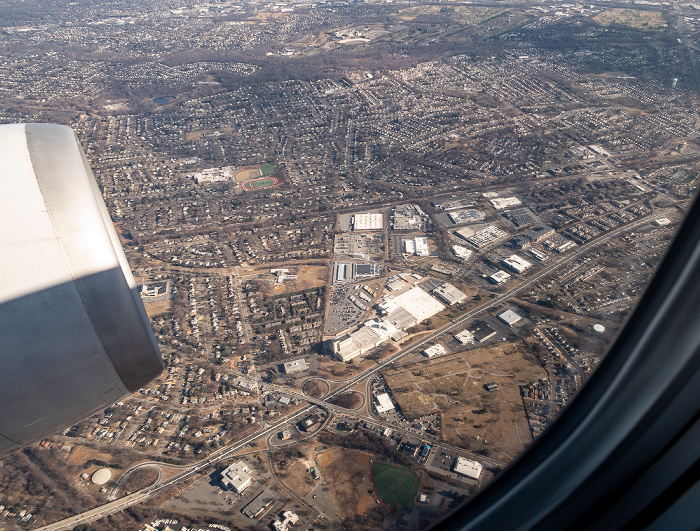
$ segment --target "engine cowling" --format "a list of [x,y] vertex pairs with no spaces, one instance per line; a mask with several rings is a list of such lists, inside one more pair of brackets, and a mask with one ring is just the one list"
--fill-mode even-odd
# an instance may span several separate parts
[[56,433],[130,394],[154,379],[163,370],[163,362],[144,308],[112,222],[85,156],[73,131],[68,127],[50,124],[0,124],[0,304],[0,454]]

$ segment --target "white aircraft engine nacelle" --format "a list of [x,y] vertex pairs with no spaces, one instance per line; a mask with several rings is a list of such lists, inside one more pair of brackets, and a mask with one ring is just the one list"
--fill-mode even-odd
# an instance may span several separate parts
[[156,377],[163,369],[162,359],[136,286],[100,192],[74,132],[68,127],[49,124],[0,124],[0,455],[61,431],[99,410],[136,391]]

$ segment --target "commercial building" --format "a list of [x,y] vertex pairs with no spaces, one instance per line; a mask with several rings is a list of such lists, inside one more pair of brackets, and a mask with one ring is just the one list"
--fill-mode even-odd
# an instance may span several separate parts
[[488,280],[492,283],[496,285],[500,285],[506,282],[511,278],[510,274],[502,270],[499,270],[493,274],[488,277]]
[[450,283],[446,283],[434,289],[432,293],[439,299],[449,305],[453,305],[462,301],[466,299],[467,295],[458,289]]
[[515,254],[501,261],[504,265],[508,267],[517,273],[522,273],[528,270],[533,265],[530,262]]
[[483,342],[491,338],[496,335],[496,331],[491,328],[486,322],[482,321],[478,321],[472,325],[470,331],[475,341],[479,342]]
[[408,239],[403,241],[404,245],[404,253],[407,254],[421,256],[429,256],[429,249],[426,237],[416,237],[412,239]]
[[483,220],[485,216],[483,211],[476,210],[472,209],[467,209],[454,212],[449,212],[448,216],[452,221],[455,224],[470,222],[475,222]]
[[439,210],[446,212],[459,209],[468,208],[474,205],[474,200],[469,194],[460,199],[455,198],[438,203],[432,203],[433,206]]
[[420,230],[422,223],[422,216],[425,215],[418,205],[402,205],[394,207],[391,219],[393,230]]
[[386,297],[377,305],[383,317],[370,320],[366,322],[358,329],[331,342],[331,350],[337,359],[346,362],[371,350],[389,339],[398,340],[406,335],[404,330],[430,317],[442,310],[446,307],[417,286],[413,286],[411,289],[395,297]]
[[395,407],[387,392],[376,396],[376,402],[375,406],[378,413],[383,413],[395,409]]
[[282,515],[283,519],[275,519],[273,523],[273,528],[277,531],[288,531],[290,525],[292,525],[298,522],[299,518],[294,512],[287,510]]
[[352,220],[352,231],[381,230],[383,227],[383,213],[362,213],[353,215]]
[[447,352],[443,345],[439,344],[435,344],[423,350],[422,352],[426,357],[431,358],[437,356],[443,355]]
[[464,261],[468,260],[474,252],[461,245],[454,245],[452,248],[452,253],[458,258]]
[[465,329],[454,336],[455,340],[457,340],[460,344],[465,345],[473,342],[474,338],[473,334],[468,330]]
[[300,422],[299,421],[299,426],[303,431],[307,432],[314,426],[320,422],[320,418],[317,414],[313,414],[306,417]]
[[276,499],[269,491],[263,490],[240,511],[251,519],[252,519],[264,514],[264,512]]
[[238,462],[230,465],[222,471],[222,484],[227,488],[232,489],[236,492],[239,493],[243,492],[246,488],[252,484],[252,478],[249,474],[249,469],[243,461]]
[[301,357],[301,359],[294,360],[283,363],[284,369],[285,374],[292,374],[298,372],[304,371],[308,369],[307,363],[305,359]]
[[478,480],[484,467],[479,463],[475,461],[469,460],[463,457],[457,457],[454,462],[452,470],[461,475],[473,479]]
[[465,237],[466,232],[462,229],[458,230],[457,234],[465,238],[468,243],[478,248],[484,247],[507,236],[506,232],[493,225],[489,225],[483,229],[475,232],[469,236]]
[[502,313],[498,315],[498,318],[509,326],[511,327],[513,326],[522,319],[521,316],[511,310],[507,310]]
[[490,199],[490,202],[496,210],[501,210],[503,209],[521,205],[521,201],[515,197],[509,197],[505,198],[498,198]]

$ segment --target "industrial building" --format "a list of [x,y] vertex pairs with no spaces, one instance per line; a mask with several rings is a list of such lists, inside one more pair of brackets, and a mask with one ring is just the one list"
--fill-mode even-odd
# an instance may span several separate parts
[[383,227],[383,213],[362,213],[352,215],[352,231],[381,230]]
[[465,345],[473,342],[474,338],[473,334],[468,330],[465,329],[454,336],[454,339],[458,341],[460,344]]
[[306,417],[299,423],[299,427],[304,431],[307,432],[314,426],[320,422],[320,418],[317,414],[313,414]]
[[511,278],[510,274],[502,270],[499,270],[493,274],[488,277],[488,280],[492,283],[496,285],[500,285],[506,282]]
[[455,224],[470,222],[475,222],[483,220],[485,216],[483,212],[478,210],[470,209],[453,212],[449,212],[448,216],[452,221]]
[[522,319],[521,316],[511,310],[507,310],[502,313],[498,315],[498,318],[506,324],[511,327],[513,326]]
[[422,352],[426,357],[430,358],[446,354],[446,350],[443,345],[439,344],[435,344],[423,350]]
[[426,237],[416,237],[412,239],[408,239],[403,241],[404,245],[404,253],[407,254],[421,256],[429,256],[429,249],[427,239]]
[[378,413],[383,413],[395,409],[395,407],[387,392],[376,396],[376,402],[375,406]]
[[227,488],[232,489],[237,493],[243,492],[246,488],[252,484],[252,478],[249,474],[249,469],[243,461],[238,462],[230,465],[222,471],[222,484]]
[[264,490],[250,501],[241,511],[245,515],[252,519],[257,517],[267,509],[276,499],[269,491]]
[[467,298],[466,294],[462,292],[453,285],[449,283],[446,283],[434,289],[432,293],[439,299],[446,304],[453,305],[457,303],[461,302]]
[[273,528],[277,531],[289,531],[289,526],[298,522],[299,518],[297,514],[292,511],[286,510],[282,515],[282,519],[277,518],[273,522]]
[[436,314],[446,307],[417,286],[413,286],[411,289],[397,296],[384,298],[378,305],[379,310],[383,317],[370,320],[353,332],[342,336],[331,343],[331,349],[336,358],[343,362],[347,362],[358,356],[366,353],[389,339],[398,340],[406,335],[404,330]]
[[423,212],[417,205],[404,205],[396,206],[393,210],[391,221],[393,230],[421,230]]
[[492,328],[484,321],[478,321],[472,325],[470,331],[475,341],[479,342],[483,342],[491,338],[496,335],[496,331]]
[[468,208],[474,205],[474,199],[469,195],[465,195],[465,197],[461,199],[455,199],[455,198],[438,203],[432,203],[433,206],[439,210],[446,212],[453,210],[456,210],[464,208]]
[[490,202],[496,210],[501,210],[503,209],[521,205],[521,201],[515,197],[509,197],[505,198],[498,198],[490,199]]
[[452,248],[452,253],[458,258],[464,261],[469,259],[473,253],[473,251],[466,248],[466,247],[459,245],[453,245]]
[[307,370],[308,368],[306,360],[303,358],[294,360],[283,363],[285,374],[291,374]]
[[484,467],[479,463],[460,456],[455,459],[452,470],[461,475],[473,479],[478,480]]
[[519,256],[514,254],[507,258],[501,261],[503,265],[508,267],[517,273],[522,273],[526,271],[533,266],[531,265],[533,264]]
[[493,225],[489,225],[483,229],[472,233],[468,236],[469,233],[465,231],[466,227],[455,232],[460,236],[463,237],[466,241],[477,248],[481,248],[507,236],[507,233]]

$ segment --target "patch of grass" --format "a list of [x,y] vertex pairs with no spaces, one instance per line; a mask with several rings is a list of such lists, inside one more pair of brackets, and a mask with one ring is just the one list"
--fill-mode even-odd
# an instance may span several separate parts
[[404,468],[384,463],[374,463],[371,474],[373,486],[378,496],[385,504],[394,507],[401,506],[405,508],[410,508],[414,505],[421,478],[421,473]]
[[275,165],[271,164],[262,164],[260,165],[260,169],[261,171],[263,176],[273,175],[276,173],[276,169]]

